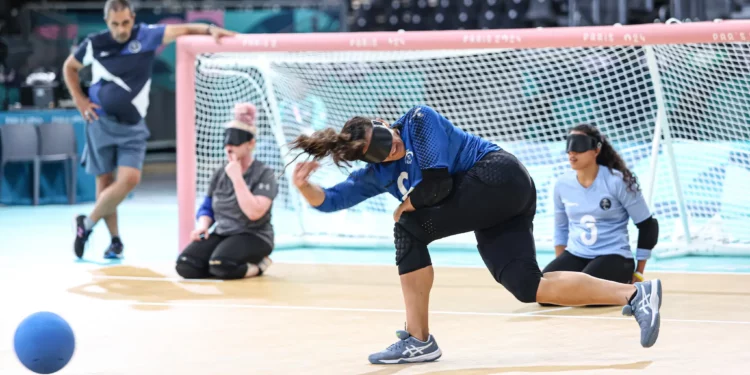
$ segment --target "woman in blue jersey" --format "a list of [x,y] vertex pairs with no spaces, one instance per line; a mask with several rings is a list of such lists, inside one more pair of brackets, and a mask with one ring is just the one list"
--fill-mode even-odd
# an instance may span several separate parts
[[[428,305],[434,274],[427,246],[434,240],[461,233],[474,231],[480,254],[493,277],[520,301],[566,305],[607,304],[622,304],[624,314],[634,314],[641,330],[641,344],[646,347],[652,346],[658,336],[661,288],[658,280],[633,285],[616,283],[577,272],[553,272],[543,275],[537,264],[532,224],[536,209],[536,190],[532,179],[523,165],[512,155],[494,144],[463,131],[429,106],[420,105],[413,108],[390,126],[384,121],[358,117],[351,118],[338,133],[333,129],[324,129],[309,135],[300,135],[292,144],[292,149],[302,149],[315,159],[295,165],[293,181],[308,203],[320,211],[329,212],[346,209],[382,193],[388,193],[402,202],[393,214],[396,258],[406,309],[406,328],[396,332],[400,340],[384,350],[370,355],[369,362],[376,364],[389,364],[433,361],[442,355],[428,328]],[[326,189],[311,183],[308,176],[319,166],[317,161],[328,156],[339,166],[358,160],[366,161],[366,167],[353,171],[346,180]]]
[[[594,126],[583,124],[572,128],[567,138],[567,149],[572,171],[559,177],[554,187],[555,221],[555,249],[557,257],[545,268],[543,272],[566,271],[583,272],[596,277],[622,283],[634,283],[642,280],[647,260],[657,242],[659,229],[657,220],[653,218],[641,192],[636,178],[612,146]],[[634,261],[628,234],[628,222],[631,218],[639,230],[636,254],[637,266]]]

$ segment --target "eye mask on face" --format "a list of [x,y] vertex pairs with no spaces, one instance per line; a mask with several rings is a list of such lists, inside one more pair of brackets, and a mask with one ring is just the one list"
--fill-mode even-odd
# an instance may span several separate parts
[[389,129],[381,122],[372,120],[373,127],[372,134],[369,146],[366,152],[360,160],[370,163],[379,163],[387,158],[391,151],[393,140],[393,135],[390,129]]
[[580,153],[596,149],[601,147],[601,143],[592,137],[587,135],[577,134],[568,135],[567,140],[566,152],[576,152]]
[[234,128],[227,128],[225,131],[224,144],[227,145],[238,146],[246,142],[248,142],[255,138],[252,133],[245,130]]

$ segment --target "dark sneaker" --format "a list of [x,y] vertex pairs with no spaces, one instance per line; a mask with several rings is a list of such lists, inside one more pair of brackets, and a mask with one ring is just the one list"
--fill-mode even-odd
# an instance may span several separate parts
[[91,230],[86,230],[84,221],[86,217],[85,215],[78,215],[75,220],[75,226],[76,236],[74,244],[74,250],[75,254],[79,259],[82,258],[86,245],[88,238],[91,233]]
[[107,249],[104,254],[104,259],[121,259],[122,257],[123,248],[124,248],[123,244],[119,238],[113,238],[111,243]]

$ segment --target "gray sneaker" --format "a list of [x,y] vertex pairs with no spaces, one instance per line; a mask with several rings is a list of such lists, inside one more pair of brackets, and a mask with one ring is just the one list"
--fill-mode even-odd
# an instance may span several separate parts
[[637,290],[636,295],[629,304],[624,306],[622,310],[623,315],[630,316],[634,316],[641,329],[641,345],[646,348],[653,346],[657,339],[659,334],[660,324],[660,310],[662,299],[662,292],[661,283],[659,279],[635,283]]
[[399,330],[396,333],[399,340],[383,351],[369,355],[369,361],[373,364],[395,364],[408,363],[429,362],[434,361],[441,357],[442,353],[433,336],[430,334],[425,343],[413,337],[407,331]]

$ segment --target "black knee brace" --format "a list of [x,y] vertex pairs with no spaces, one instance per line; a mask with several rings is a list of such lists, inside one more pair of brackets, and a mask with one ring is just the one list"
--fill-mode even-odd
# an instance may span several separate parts
[[217,278],[227,280],[244,278],[248,269],[247,263],[239,263],[233,260],[218,258],[212,258],[209,262],[209,272]]
[[186,279],[198,279],[210,277],[210,273],[208,271],[208,265],[204,262],[190,256],[180,255],[176,263],[175,269],[178,274],[182,277]]
[[408,273],[427,267],[431,265],[431,260],[427,246],[424,242],[418,239],[403,227],[400,223],[396,223],[394,229],[394,239],[396,250],[396,262],[400,275]]
[[522,259],[515,259],[505,266],[501,273],[499,282],[521,302],[526,303],[531,303],[536,302],[536,297],[542,275],[535,261],[529,261]]

